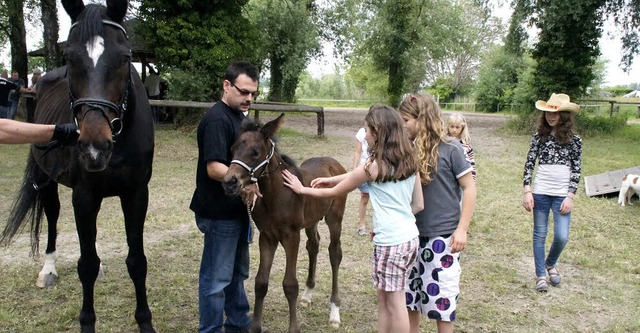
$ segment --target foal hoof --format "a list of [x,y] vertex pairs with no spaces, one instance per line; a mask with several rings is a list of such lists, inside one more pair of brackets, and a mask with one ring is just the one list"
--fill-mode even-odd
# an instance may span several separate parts
[[58,276],[53,274],[54,273],[47,273],[49,274],[39,275],[37,280],[36,282],[36,286],[40,288],[48,288],[52,286],[56,283]]
[[301,298],[303,299],[300,299],[299,303],[300,307],[305,308],[309,307],[311,303],[311,301],[307,299]]
[[337,329],[338,328],[340,327],[340,322],[330,321],[330,326]]

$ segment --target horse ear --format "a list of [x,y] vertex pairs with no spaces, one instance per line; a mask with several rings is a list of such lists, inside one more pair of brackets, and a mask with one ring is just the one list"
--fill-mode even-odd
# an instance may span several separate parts
[[83,2],[83,0],[62,0],[62,4],[65,10],[70,17],[73,23],[74,22],[75,22],[82,11],[84,10],[85,6]]
[[270,138],[274,137],[277,132],[284,122],[284,113],[282,113],[279,117],[267,123],[262,127],[260,131],[262,135],[266,138]]
[[118,22],[122,22],[124,19],[128,9],[128,0],[107,0],[107,14],[113,21]]

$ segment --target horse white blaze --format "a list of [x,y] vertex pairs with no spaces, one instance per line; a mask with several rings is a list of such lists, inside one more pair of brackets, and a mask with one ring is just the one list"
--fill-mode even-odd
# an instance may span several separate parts
[[104,44],[104,39],[100,36],[95,36],[86,43],[86,47],[88,55],[92,60],[95,68],[97,65],[99,59],[104,52],[105,49]]

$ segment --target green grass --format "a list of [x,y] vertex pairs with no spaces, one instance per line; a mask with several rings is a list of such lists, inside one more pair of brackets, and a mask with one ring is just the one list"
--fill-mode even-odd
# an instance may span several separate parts
[[[563,284],[543,295],[533,291],[533,260],[531,252],[532,215],[521,208],[522,169],[530,137],[505,130],[491,131],[489,139],[474,144],[478,168],[478,203],[470,231],[468,248],[462,255],[462,289],[456,332],[640,332],[638,313],[640,269],[637,246],[640,242],[640,203],[629,207],[618,207],[616,198],[585,197],[583,183],[576,198],[569,243],[558,266],[563,277]],[[198,315],[197,284],[202,238],[193,221],[193,214],[188,208],[194,185],[197,152],[195,134],[163,129],[157,131],[154,172],[150,185],[150,202],[145,233],[145,247],[149,265],[147,288],[155,326],[159,332],[193,332],[197,330]],[[70,191],[64,187],[61,191],[62,211],[59,233],[58,285],[41,291],[34,285],[41,263],[28,257],[29,235],[19,235],[10,246],[0,250],[0,332],[78,332],[77,318],[81,302],[81,288],[76,271],[78,245],[70,202]],[[370,241],[356,234],[358,197],[356,192],[349,195],[343,229],[343,260],[341,268],[342,326],[334,330],[328,326],[330,282],[327,248],[328,230],[321,224],[322,238],[314,303],[307,309],[298,309],[301,331],[306,332],[376,332],[376,292],[369,279]],[[108,198],[103,203],[98,222],[98,252],[106,267],[106,278],[96,284],[95,303],[98,332],[133,332],[137,329],[133,316],[135,300],[125,264],[126,246],[122,216],[117,199]],[[635,153],[640,142],[640,126],[633,126],[613,135],[584,138],[583,176],[640,165],[640,154]],[[333,155],[344,165],[351,165],[353,137],[329,136],[317,139],[314,131],[308,133],[285,127],[280,134],[279,149],[299,162],[310,156]],[[0,146],[0,220],[5,220],[15,192],[20,185],[28,146]],[[283,250],[278,249],[265,306],[265,324],[273,332],[285,332],[288,315],[281,285],[284,267]],[[253,303],[253,280],[258,260],[257,244],[252,244],[251,278],[247,282],[249,297]],[[298,278],[302,285],[306,274],[307,256],[302,242],[298,266]],[[435,331],[435,324],[424,320],[422,332]]]

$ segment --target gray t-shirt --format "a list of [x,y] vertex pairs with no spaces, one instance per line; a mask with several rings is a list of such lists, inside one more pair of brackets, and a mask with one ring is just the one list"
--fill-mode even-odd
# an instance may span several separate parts
[[454,140],[448,143],[440,143],[438,148],[439,156],[436,175],[428,185],[422,185],[424,201],[424,209],[416,215],[416,221],[421,237],[431,237],[449,235],[453,233],[457,227],[459,222],[461,211],[461,190],[457,179],[472,171],[472,167],[465,158],[464,150],[458,141]]

